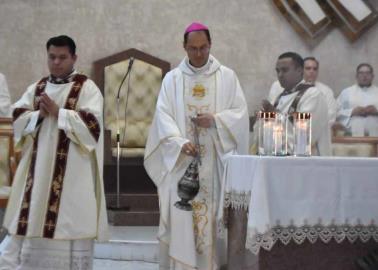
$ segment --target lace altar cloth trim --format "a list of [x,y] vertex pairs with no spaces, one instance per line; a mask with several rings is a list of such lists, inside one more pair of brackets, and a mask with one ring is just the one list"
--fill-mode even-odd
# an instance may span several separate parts
[[249,205],[251,197],[251,193],[250,191],[246,192],[240,192],[233,190],[231,192],[227,192],[225,193],[224,202],[224,207],[227,208],[231,206],[234,209],[241,209],[248,210]]
[[342,241],[347,240],[351,243],[353,243],[358,239],[365,243],[371,239],[373,239],[378,243],[378,226],[373,222],[369,225],[351,225],[347,224],[341,225],[330,225],[326,226],[319,224],[313,226],[305,225],[300,227],[292,226],[285,227],[279,226],[275,226],[268,232],[263,234],[259,234],[255,232],[248,231],[246,244],[246,248],[250,250],[257,255],[261,247],[267,250],[271,250],[275,243],[279,241],[286,245],[291,241],[293,241],[297,244],[302,244],[306,239],[313,244],[319,239],[325,243],[327,243],[333,238],[337,243],[341,243]]

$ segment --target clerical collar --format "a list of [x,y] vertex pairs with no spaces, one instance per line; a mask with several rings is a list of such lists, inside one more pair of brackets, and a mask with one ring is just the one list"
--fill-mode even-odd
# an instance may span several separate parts
[[281,94],[280,96],[283,96],[291,94],[296,92],[300,90],[304,87],[307,87],[307,85],[314,86],[314,84],[312,83],[306,82],[303,80],[301,80],[296,86],[289,90],[284,90]]
[[209,70],[210,66],[212,63],[212,61],[210,61],[210,57],[208,58],[207,63],[203,66],[198,68],[191,65],[188,57],[186,57],[185,62],[186,64],[192,72],[196,74],[200,74],[204,73]]
[[363,89],[361,90],[365,91],[369,90],[372,85],[366,86],[362,86],[358,85],[360,89]]
[[298,93],[295,97],[294,101],[291,104],[289,109],[289,113],[290,111],[292,112],[296,111],[298,103],[303,95],[310,87],[314,87],[314,84],[310,83],[307,83],[303,80],[302,80],[293,88],[289,91],[285,90],[279,95],[274,103],[273,107],[274,106],[276,109],[280,101],[281,97],[294,93],[298,92]]
[[52,75],[49,76],[48,81],[53,84],[64,84],[72,82],[73,79],[75,74],[77,74],[76,70],[73,70],[69,75],[63,78],[59,78]]

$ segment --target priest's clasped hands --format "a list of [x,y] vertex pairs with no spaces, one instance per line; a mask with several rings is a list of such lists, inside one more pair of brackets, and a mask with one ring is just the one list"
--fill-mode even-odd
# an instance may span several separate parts
[[57,120],[59,112],[59,108],[55,102],[51,99],[50,98],[46,93],[42,93],[40,99],[39,108],[40,106],[40,117],[42,118],[50,116],[55,117]]
[[276,110],[276,109],[268,100],[264,99],[265,100],[262,100],[261,106],[261,110],[265,112],[275,112]]
[[359,116],[363,117],[372,116],[377,116],[378,114],[378,112],[375,106],[374,105],[370,105],[365,107],[358,106],[354,108],[351,114],[353,116]]
[[[205,113],[201,114],[197,114],[197,117],[192,118],[192,120],[198,127],[205,128],[210,128],[215,126],[215,120],[213,115],[209,113]],[[195,144],[191,142],[188,142],[183,145],[181,151],[187,155],[191,156],[195,156],[198,152],[198,150]]]

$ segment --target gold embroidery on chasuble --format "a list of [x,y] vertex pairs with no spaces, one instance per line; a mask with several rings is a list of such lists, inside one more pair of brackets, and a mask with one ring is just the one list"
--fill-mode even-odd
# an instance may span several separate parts
[[34,105],[33,105],[35,108],[39,108],[40,101],[40,97],[35,97],[34,101]]
[[22,217],[20,221],[19,222],[19,226],[23,228],[27,226],[28,222],[25,217]]
[[46,84],[47,86],[47,81],[48,77],[45,77],[38,83],[37,84],[35,92],[34,103],[34,109],[37,110],[39,109],[40,100],[42,92],[46,91],[45,90]]
[[82,120],[86,125],[94,139],[97,141],[98,141],[100,134],[100,126],[95,116],[92,114],[85,111],[80,110],[78,113]]
[[40,81],[37,85],[37,89],[43,91],[45,88],[46,86],[47,76],[45,81],[44,79]]
[[68,102],[68,105],[70,109],[74,109],[76,105],[76,101],[75,98],[69,98],[67,102]]
[[[66,168],[70,142],[64,130],[59,130],[59,131],[54,172],[49,195],[48,206],[47,211],[45,217],[45,222],[43,234],[43,237],[48,238],[53,238],[54,236],[59,211],[61,195],[63,188],[64,177]],[[73,79],[73,84],[66,100],[65,107],[67,109],[74,110],[76,107],[81,89],[83,84],[87,78],[86,76],[77,74]]]
[[27,202],[22,202],[22,207],[23,209],[27,209],[29,207],[29,203]]
[[51,230],[55,229],[55,223],[51,220],[49,220],[45,225],[45,226],[47,229],[47,230],[51,231]]
[[[187,104],[188,109],[187,107],[188,114],[192,116],[192,117],[196,117],[198,113],[199,114],[203,114],[209,112],[210,108],[210,106],[209,104],[205,105],[201,105],[197,106],[192,104]],[[208,129],[199,127],[198,130],[198,132],[200,136],[204,136],[208,134]],[[189,135],[193,137],[194,135],[194,126],[192,125],[190,125],[187,131]]]
[[197,99],[203,99],[201,98],[205,97],[206,93],[206,89],[203,85],[199,84],[197,84],[193,87],[192,92],[192,96]]
[[205,228],[208,223],[208,219],[207,215],[208,211],[208,207],[206,202],[207,201],[203,199],[200,203],[200,201],[194,201],[192,202],[193,212],[193,228],[195,236],[196,242],[196,249],[199,254],[201,254],[204,252],[203,247],[204,247],[206,243],[205,243],[204,239],[206,235]]
[[[55,164],[49,196],[44,228],[43,237],[49,238],[53,238],[55,230],[58,215],[63,182],[67,161],[67,157],[70,141],[62,130],[59,130]],[[27,232],[27,227],[29,215],[31,198],[34,180],[34,173],[38,147],[39,129],[34,140],[32,155],[23,197],[22,204],[18,221],[17,234],[25,236]],[[73,84],[66,100],[65,107],[67,109],[75,109],[79,96],[80,90],[87,78],[86,76],[77,74],[73,80]],[[34,110],[38,110],[39,108],[40,95],[45,91],[46,83],[48,78],[46,77],[41,80],[36,86],[35,95],[33,102]],[[15,116],[19,116],[22,111],[19,111]]]
[[[203,165],[199,167],[200,188],[199,192],[192,202],[193,210],[192,214],[193,220],[193,231],[195,239],[196,252],[200,255],[206,256],[208,248],[212,245],[213,239],[213,232],[212,223],[213,216],[212,211],[214,202],[212,193],[214,177],[213,166],[214,163],[213,144],[209,129],[198,127],[199,141],[200,145],[199,150]],[[209,113],[213,114],[215,111],[215,76],[206,77],[201,76],[194,78],[185,77],[184,82],[184,96],[186,120],[186,135],[189,140],[194,143],[194,128],[192,124],[191,118],[201,114]]]
[[197,114],[205,113],[209,111],[210,105],[206,104],[208,105],[202,105],[198,106],[190,104],[186,105],[188,106],[188,111],[192,113],[194,117]]
[[200,143],[199,150],[199,151],[201,158],[205,157],[206,153],[206,149],[205,145],[201,144]]
[[[20,211],[18,221],[16,235],[26,235],[27,231],[29,215],[29,210],[34,180],[34,176],[35,164],[37,156],[37,152],[39,135],[39,129],[36,134],[33,142],[33,146],[31,158],[26,182]],[[47,76],[38,82],[36,88],[33,102],[34,110],[39,110],[39,102],[41,94],[44,92],[46,84]],[[25,112],[31,110],[24,108],[15,108],[13,115],[13,121],[16,121],[18,117],[19,117]]]

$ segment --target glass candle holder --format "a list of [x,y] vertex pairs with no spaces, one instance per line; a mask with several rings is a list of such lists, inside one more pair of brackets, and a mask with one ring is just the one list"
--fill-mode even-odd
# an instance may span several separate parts
[[311,114],[307,113],[295,112],[293,115],[293,132],[294,136],[293,149],[293,154],[296,156],[311,156]]
[[258,149],[258,153],[261,155],[274,155],[275,153],[274,134],[274,130],[276,118],[277,113],[273,112],[259,112],[258,116],[259,116],[258,145],[259,145]]
[[287,149],[287,114],[277,113],[276,114],[275,122],[273,130],[274,150],[274,155],[279,156],[286,156],[288,152]]

